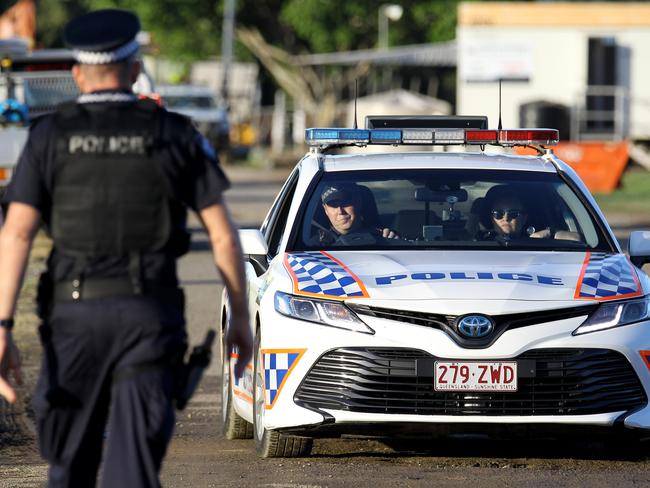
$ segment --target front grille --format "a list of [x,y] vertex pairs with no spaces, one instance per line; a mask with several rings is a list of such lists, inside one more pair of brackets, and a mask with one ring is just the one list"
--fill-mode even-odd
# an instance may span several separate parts
[[[314,408],[344,410],[353,412],[431,415],[486,415],[490,416],[583,415],[629,410],[647,404],[647,397],[633,369],[624,356],[617,352],[603,349],[541,349],[529,351],[513,359],[528,365],[534,364],[534,377],[518,377],[518,392],[438,392],[434,390],[432,365],[436,358],[423,351],[411,349],[367,348],[346,348],[328,352],[318,360],[303,380],[294,397],[295,402]],[[431,374],[423,374],[421,364],[431,365]]]
[[405,323],[442,330],[448,334],[456,343],[465,348],[486,348],[492,345],[502,334],[508,330],[572,318],[591,314],[599,305],[591,303],[575,307],[490,316],[495,325],[493,333],[481,338],[469,338],[459,335],[456,329],[456,323],[461,316],[383,308],[360,304],[352,304],[348,305],[355,313]]

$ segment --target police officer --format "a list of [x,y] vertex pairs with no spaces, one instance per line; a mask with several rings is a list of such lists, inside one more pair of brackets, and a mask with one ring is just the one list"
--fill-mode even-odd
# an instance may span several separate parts
[[77,61],[71,72],[83,95],[31,124],[30,135],[5,198],[9,205],[0,239],[0,394],[12,403],[17,398],[7,379],[9,371],[20,382],[20,358],[11,334],[14,310],[32,241],[42,218],[54,241],[47,274],[39,286],[39,306],[43,321],[40,331],[44,349],[43,364],[33,401],[42,455],[50,462],[49,487],[94,487],[101,458],[104,462],[102,482],[105,487],[159,487],[158,473],[174,424],[173,396],[176,373],[186,345],[182,292],[177,286],[176,259],[188,250],[189,240],[185,225],[186,207],[196,210],[207,230],[218,267],[227,288],[232,314],[226,342],[240,351],[234,374],[241,375],[251,356],[252,342],[246,305],[243,263],[239,242],[221,195],[229,184],[218,165],[214,152],[186,118],[165,111],[152,102],[138,100],[130,89],[139,72],[137,33],[141,27],[136,16],[123,10],[101,10],[79,17],[66,27],[65,40],[74,50]]

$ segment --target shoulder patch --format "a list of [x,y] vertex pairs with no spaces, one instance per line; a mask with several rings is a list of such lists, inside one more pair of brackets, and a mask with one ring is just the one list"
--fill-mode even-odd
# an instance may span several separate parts
[[218,160],[216,152],[206,137],[199,133],[197,133],[197,144],[206,158],[216,162]]

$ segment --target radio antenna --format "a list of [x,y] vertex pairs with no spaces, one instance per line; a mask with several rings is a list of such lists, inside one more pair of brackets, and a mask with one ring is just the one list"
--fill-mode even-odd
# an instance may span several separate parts
[[358,88],[358,79],[355,79],[355,86],[354,107],[354,129],[358,129],[357,118],[357,108]]
[[499,116],[498,121],[498,130],[501,131],[502,129],[502,111],[501,109],[502,105],[501,101],[501,97],[502,89],[501,91],[502,84],[502,80],[503,79],[499,78],[498,83],[499,83],[498,88],[499,86],[499,95],[498,99],[499,103],[498,112]]

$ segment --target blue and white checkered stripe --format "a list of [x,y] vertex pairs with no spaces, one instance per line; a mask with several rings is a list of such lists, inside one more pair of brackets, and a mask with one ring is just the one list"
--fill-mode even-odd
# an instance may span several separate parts
[[286,258],[286,263],[294,275],[294,293],[317,294],[335,297],[367,297],[366,291],[353,275],[342,266],[331,258],[321,252],[305,252],[301,253],[287,253]]
[[265,377],[265,399],[267,407],[271,407],[276,399],[280,389],[287,378],[289,371],[301,354],[300,352],[265,352],[263,358]]
[[112,51],[104,51],[98,52],[81,50],[77,49],[73,50],[73,55],[78,63],[84,64],[97,65],[115,63],[126,59],[137,53],[139,49],[139,43],[136,38]]
[[616,298],[625,295],[629,295],[640,294],[639,285],[633,274],[634,270],[625,256],[621,254],[612,255],[608,255],[604,253],[592,253],[587,264],[580,287],[578,298],[585,298],[601,299]]

